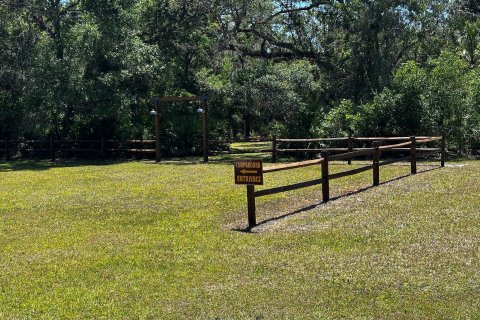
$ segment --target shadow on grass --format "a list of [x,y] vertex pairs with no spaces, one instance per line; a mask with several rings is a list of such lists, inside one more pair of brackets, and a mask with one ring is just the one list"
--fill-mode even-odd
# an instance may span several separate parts
[[[105,161],[96,159],[60,159],[54,162],[47,160],[37,160],[33,159],[23,160],[14,160],[6,162],[0,162],[0,172],[19,171],[39,171],[48,170],[54,168],[62,168],[88,166],[103,166],[134,162],[138,162],[150,165],[173,165],[178,166],[208,164],[233,164],[235,159],[262,159],[266,164],[275,165],[271,160],[271,156],[263,153],[247,153],[243,154],[230,154],[210,156],[208,163],[204,163],[203,157],[169,158],[162,159],[158,164],[155,160],[147,159],[140,160],[128,159],[109,159]],[[284,163],[290,163],[298,160],[286,158],[276,162],[277,164]],[[428,160],[418,160],[418,166],[431,166]],[[369,164],[372,162],[367,160],[363,161],[361,160],[354,163],[360,165],[364,163]],[[332,162],[336,165],[348,165],[346,161]],[[407,163],[400,163],[394,165],[403,165],[408,166],[411,164]]]
[[249,159],[254,158],[263,160],[266,162],[270,162],[270,158],[258,153],[256,154],[232,154],[224,156],[211,156],[208,163],[204,163],[203,157],[168,158],[164,158],[161,162],[157,163],[155,160],[147,159],[110,159],[106,160],[92,159],[59,159],[53,162],[49,160],[27,159],[19,159],[7,161],[0,161],[0,172],[23,171],[43,171],[55,168],[63,168],[89,166],[105,166],[133,162],[142,163],[148,165],[173,165],[178,166],[207,164],[233,164],[235,159]]
[[[86,159],[60,159],[56,161],[32,159],[3,161],[0,161],[0,172],[23,171],[43,171],[55,168],[63,168],[89,166],[105,166],[133,162],[142,163],[148,165],[171,165],[180,166],[204,164],[203,157],[191,157],[187,158],[166,158],[158,163],[154,160],[146,159],[137,160],[129,159],[111,159],[103,161],[104,160]],[[246,154],[244,155],[236,155],[233,157],[220,157],[222,158],[213,157],[209,159],[209,164],[233,164],[234,159],[244,158],[255,158],[262,159],[267,162],[271,160],[270,159],[256,155]]]
[[44,171],[56,168],[68,168],[72,167],[95,166],[104,166],[117,164],[121,163],[130,162],[125,160],[123,161],[112,161],[90,160],[59,160],[54,162],[45,160],[14,160],[6,162],[0,162],[0,172],[25,171]]
[[186,165],[191,165],[206,164],[204,165],[213,164],[233,164],[235,159],[258,159],[262,160],[266,163],[271,163],[271,156],[260,153],[241,153],[239,154],[226,154],[211,156],[209,156],[209,160],[207,164],[203,161],[203,157],[196,157],[174,158],[163,158],[160,162],[152,161],[146,161],[145,164],[158,165],[177,165],[181,166]]
[[[312,210],[326,204],[326,202],[321,202],[312,204],[307,206],[285,214],[267,219],[259,222],[254,227],[238,228],[232,228],[231,231],[241,232],[246,233],[255,233],[254,229],[261,226],[266,225],[272,222],[279,221],[298,214],[304,212]],[[332,197],[328,203],[334,201],[359,194],[369,190],[375,188],[375,186],[369,186],[334,197]],[[380,183],[380,186],[397,181],[401,180],[407,177],[412,176],[412,174],[406,174]],[[435,167],[416,172],[417,175],[439,169],[439,167]]]

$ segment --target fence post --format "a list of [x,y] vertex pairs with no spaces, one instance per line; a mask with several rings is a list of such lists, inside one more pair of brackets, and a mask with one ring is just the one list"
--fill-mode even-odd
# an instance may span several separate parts
[[5,138],[5,153],[6,161],[9,161],[10,160],[9,143],[9,139],[7,135]]
[[275,163],[277,159],[277,137],[275,136],[273,136],[272,145],[272,162]]
[[253,228],[256,224],[256,215],[255,194],[255,186],[253,185],[247,185],[247,198],[248,218],[248,223],[250,228]]
[[374,151],[373,156],[373,185],[375,186],[379,186],[380,184],[380,177],[379,166],[380,152],[379,145],[380,147],[380,142],[378,141],[374,141],[373,144]]
[[160,110],[157,104],[155,111],[156,109],[155,118],[155,139],[156,143],[155,147],[156,151],[156,162],[161,162],[161,151],[160,132],[160,117],[159,112]]
[[[348,152],[353,152],[353,141],[352,136],[353,135],[349,134],[348,139]],[[351,165],[352,161],[350,157],[348,160],[348,164]]]
[[416,174],[417,172],[417,164],[416,143],[416,138],[417,137],[414,136],[410,137],[411,143],[410,151],[411,155],[411,174]]
[[202,107],[204,111],[202,114],[202,127],[203,153],[204,163],[208,163],[209,160],[208,155],[208,108],[206,99],[202,99],[201,104],[202,102]]
[[445,130],[442,130],[441,133],[442,138],[441,141],[441,167],[445,167],[445,158],[446,140],[446,134]]
[[322,192],[323,202],[328,202],[330,197],[329,196],[329,159],[328,161],[329,156],[328,152],[322,152],[321,155],[323,159],[323,162],[321,163],[322,183]]
[[50,152],[51,160],[53,163],[56,159],[55,158],[54,141],[54,138],[53,133],[50,137]]

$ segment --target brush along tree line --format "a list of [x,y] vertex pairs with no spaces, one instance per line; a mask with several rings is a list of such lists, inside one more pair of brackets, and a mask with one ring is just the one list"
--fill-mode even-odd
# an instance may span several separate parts
[[[437,0],[379,1],[290,0],[282,1],[251,0],[247,1],[167,0],[138,1],[112,0],[0,0],[0,139],[46,139],[50,137],[66,139],[152,139],[155,134],[153,117],[149,113],[151,96],[205,95],[210,98],[209,135],[212,140],[252,136],[279,137],[434,135],[442,128],[448,131],[449,147],[461,152],[479,149],[480,121],[480,5],[475,1],[461,0],[449,2]],[[186,103],[176,103],[162,109],[162,154],[182,155],[202,152],[201,123],[195,113],[196,107]]]

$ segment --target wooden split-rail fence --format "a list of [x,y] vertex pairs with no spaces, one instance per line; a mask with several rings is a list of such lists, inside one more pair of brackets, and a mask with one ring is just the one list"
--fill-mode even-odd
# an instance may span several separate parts
[[[273,158],[274,162],[276,152],[282,152],[286,150],[276,149],[276,142],[349,141],[349,148],[321,149],[305,149],[309,152],[321,153],[321,158],[317,159],[263,168],[263,174],[267,174],[275,172],[289,170],[317,165],[321,166],[321,177],[311,180],[283,186],[255,191],[255,185],[247,185],[247,197],[248,219],[249,227],[253,227],[257,225],[256,216],[256,198],[322,184],[322,198],[324,202],[328,202],[330,198],[330,181],[372,170],[373,187],[380,185],[380,167],[402,161],[410,161],[411,167],[411,174],[417,174],[417,160],[418,158],[436,154],[440,154],[440,166],[445,167],[445,148],[446,144],[444,132],[441,136],[425,137],[407,137],[339,138],[305,139],[273,139]],[[362,157],[371,156],[372,160],[372,164],[343,172],[332,174],[329,171],[329,162],[334,161],[347,160],[350,165],[352,158]],[[408,156],[401,157],[380,161],[380,154],[387,151],[408,153]],[[372,142],[372,148],[361,148],[355,149],[352,147],[353,141]],[[419,145],[433,142],[439,142],[439,147],[435,148],[418,148]],[[344,152],[332,155],[329,152]],[[298,152],[297,149],[288,151]],[[299,152],[305,152],[304,149]]]
[[[275,137],[271,140],[272,146],[272,150],[263,150],[266,152],[271,152],[272,156],[272,162],[276,162],[280,154],[316,154],[324,152],[328,152],[334,154],[344,153],[357,151],[368,150],[368,148],[360,147],[353,147],[357,144],[366,144],[378,141],[381,146],[387,143],[397,141],[405,141],[410,139],[410,137],[357,137],[350,136],[346,137],[326,138],[302,139],[280,139]],[[280,145],[285,143],[294,144],[304,143],[311,144],[320,143],[335,144],[344,143],[344,147],[305,148],[280,148]],[[385,151],[398,152],[404,152],[409,150],[407,148],[399,147],[389,149],[384,149]],[[429,136],[416,136],[416,140],[423,140],[433,138]],[[347,161],[351,164],[351,158]],[[442,132],[442,136],[446,135]],[[424,151],[428,151],[426,148]]]
[[0,154],[3,154],[8,162],[12,157],[49,157],[53,162],[59,157],[86,156],[104,159],[108,156],[115,155],[119,156],[132,155],[139,155],[145,157],[156,153],[155,140],[110,140],[106,139],[90,140],[78,140],[56,139],[51,138],[46,140],[24,140],[12,141],[8,139],[0,140]]

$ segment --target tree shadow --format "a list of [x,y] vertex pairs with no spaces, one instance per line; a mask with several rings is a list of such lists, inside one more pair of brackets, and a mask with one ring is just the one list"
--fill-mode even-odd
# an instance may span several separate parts
[[155,165],[177,165],[181,166],[188,165],[197,165],[202,164],[206,165],[211,164],[233,164],[236,159],[257,159],[262,160],[266,163],[270,163],[272,158],[258,154],[252,154],[246,153],[244,154],[231,154],[227,156],[222,157],[216,156],[209,156],[209,162],[205,163],[202,157],[168,158],[164,158],[159,162],[154,161],[156,160],[145,161],[146,164]]
[[[263,226],[276,221],[282,220],[301,213],[315,209],[333,201],[337,201],[341,199],[359,194],[367,191],[376,187],[372,185],[365,187],[347,193],[330,198],[329,202],[323,202],[313,203],[305,207],[286,213],[282,215],[263,220],[259,222],[253,227],[248,226],[244,228],[232,228],[231,231],[246,233],[257,233],[253,231],[255,228]],[[414,175],[410,174],[406,174],[380,183],[380,186],[404,179],[405,178]],[[417,172],[417,175],[425,173],[439,169],[439,167],[436,167],[423,170]]]
[[112,165],[129,162],[124,160],[120,161],[85,160],[58,160],[53,162],[46,160],[11,160],[13,161],[1,162],[0,165],[0,172],[25,171],[44,171],[57,168],[86,167],[84,166],[105,166]]
[[[160,162],[150,159],[109,159],[105,160],[95,159],[59,159],[53,162],[49,160],[40,159],[20,159],[0,162],[0,172],[19,171],[41,171],[56,168],[78,167],[85,166],[103,166],[119,164],[123,163],[136,162],[142,163],[148,165],[171,165],[178,166],[197,165],[202,164],[206,165],[211,164],[233,164],[235,159],[249,159],[253,158],[263,160],[265,164],[272,165],[283,163],[291,163],[291,159],[283,159],[275,163],[271,162],[271,157],[260,154],[231,154],[225,157],[218,157],[214,156],[210,158],[208,163],[204,163],[203,157],[165,158]],[[345,160],[331,163],[337,165],[349,165]],[[363,161],[361,160],[354,163],[359,165],[364,164],[371,164],[371,161]],[[431,166],[431,164],[421,163],[429,161],[418,161],[417,166]],[[401,165],[409,166],[409,163],[399,163],[394,165]]]
[[157,162],[151,159],[109,159],[105,160],[95,159],[58,159],[54,162],[44,159],[18,159],[7,161],[0,161],[0,172],[21,171],[42,171],[54,168],[62,168],[88,166],[105,166],[133,162],[142,163],[148,165],[166,165],[181,166],[205,164],[234,164],[234,159],[241,158],[259,158],[269,163],[270,159],[263,157],[256,157],[246,154],[244,155],[237,156],[230,158],[210,158],[208,163],[204,163],[203,157],[168,158],[164,158],[161,162]]

